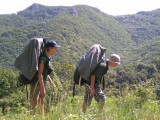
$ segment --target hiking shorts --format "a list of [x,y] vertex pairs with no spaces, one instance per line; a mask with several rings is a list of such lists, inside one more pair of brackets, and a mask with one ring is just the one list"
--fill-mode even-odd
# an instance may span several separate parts
[[[106,96],[103,92],[99,86],[95,86],[95,92],[94,97],[95,99],[98,103],[101,102],[105,103],[106,99]],[[90,91],[89,86],[85,85],[85,91],[84,100],[84,104],[87,104],[85,105],[90,106],[91,104],[91,103],[93,96],[90,95]]]
[[30,88],[30,97],[31,101],[33,98],[34,100],[37,99],[37,101],[40,94],[40,86],[38,82],[37,80],[37,82],[31,83]]

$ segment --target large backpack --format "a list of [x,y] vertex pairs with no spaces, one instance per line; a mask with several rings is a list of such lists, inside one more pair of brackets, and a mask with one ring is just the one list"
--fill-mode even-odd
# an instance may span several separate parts
[[86,84],[90,85],[90,81],[89,79],[91,74],[97,67],[101,62],[105,62],[106,61],[105,54],[106,48],[105,48],[98,44],[94,44],[80,59],[76,67],[74,74],[74,78],[73,93],[73,97],[75,94],[75,85],[81,85],[81,86],[85,84]]
[[22,52],[16,59],[14,65],[20,72],[20,74],[18,80],[19,78],[20,85],[24,85],[29,84],[33,82],[38,79],[37,73],[38,69],[38,61],[41,54],[42,54],[44,50],[44,46],[46,42],[46,40],[42,38],[33,38],[25,47]]

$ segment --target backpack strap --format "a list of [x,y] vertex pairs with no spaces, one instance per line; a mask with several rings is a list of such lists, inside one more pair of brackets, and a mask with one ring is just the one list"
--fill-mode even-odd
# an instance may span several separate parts
[[40,51],[40,55],[44,53],[45,52],[44,48],[45,50],[46,39],[43,38],[43,43],[41,44]]
[[73,97],[71,101],[72,104],[75,94],[75,85],[76,85],[74,81],[73,85],[73,89],[72,87],[73,91],[72,95]]
[[[102,81],[103,91],[105,88],[105,83],[104,74],[101,79]],[[108,70],[108,61],[106,64],[106,74]]]

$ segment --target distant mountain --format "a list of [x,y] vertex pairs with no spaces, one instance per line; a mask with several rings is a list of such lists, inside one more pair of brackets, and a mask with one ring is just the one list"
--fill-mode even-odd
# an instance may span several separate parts
[[145,63],[149,63],[158,58],[160,58],[160,36],[156,37],[152,38],[154,39],[144,41],[138,45],[138,46],[135,50],[134,52],[133,50],[133,54],[136,54],[137,57],[138,55],[137,60],[138,61],[139,59],[139,62]]
[[160,36],[160,9],[155,9],[157,10],[149,11],[145,12],[145,11],[138,12],[137,14],[129,15],[120,16],[116,16],[115,19],[128,31],[131,36],[132,40],[133,40],[137,43],[140,43],[145,40],[149,40],[157,36]]
[[62,13],[70,10],[70,9],[69,7],[65,7],[61,6],[63,7],[46,6],[40,4],[34,3],[34,4],[30,6],[24,10],[17,13],[17,15],[23,16],[24,17],[29,20],[38,20],[38,21],[52,18],[56,16],[61,14]]
[[[51,6],[46,6],[38,4],[33,4],[27,8],[22,11],[20,11],[16,14],[6,15],[0,15],[0,61],[1,65],[13,67],[14,60],[22,51],[25,45],[34,37],[42,37],[48,39],[53,39],[57,41],[62,47],[59,49],[57,54],[52,58],[55,60],[61,62],[68,61],[72,63],[76,64],[79,59],[86,51],[90,47],[94,44],[100,44],[108,49],[106,52],[107,57],[112,53],[116,53],[120,55],[122,59],[122,65],[135,62],[140,59],[142,60],[143,55],[140,51],[142,46],[142,41],[150,39],[154,38],[159,36],[158,29],[159,31],[158,11],[145,12],[141,12],[134,15],[124,16],[118,16],[114,17],[106,14],[102,12],[96,8],[84,5],[80,5],[69,7],[57,6],[59,7]],[[157,17],[151,17],[151,13],[155,15]],[[144,48],[148,48],[146,41]],[[151,52],[148,52],[149,57]],[[153,50],[152,53],[156,53]],[[155,50],[157,50],[157,45]]]
[[[107,57],[111,53],[117,53],[121,55],[123,63],[127,60],[127,56],[130,50],[131,52],[131,47],[135,43],[130,39],[130,35],[119,25],[117,23],[113,17],[106,14],[95,8],[89,6],[81,5],[70,7],[57,7],[45,6],[38,4],[33,4],[27,8],[22,11],[18,12],[16,16],[15,14],[4,16],[0,16],[1,21],[0,24],[2,29],[0,33],[0,43],[1,47],[0,56],[0,60],[3,65],[13,66],[14,60],[16,56],[20,54],[24,46],[34,37],[43,37],[49,39],[54,39],[62,46],[58,52],[54,59],[62,62],[67,60],[72,63],[76,63],[81,56],[86,52],[86,50],[94,44],[100,44],[107,48],[107,53],[106,51]],[[2,24],[7,23],[9,24]]]
[[149,11],[145,12],[145,11],[138,12],[137,14],[120,16],[116,16],[115,18],[119,23],[121,25],[126,29],[131,36],[131,39],[135,41],[137,43],[137,47],[133,50],[133,54],[137,56],[136,59],[137,60],[144,62],[150,62],[155,59],[158,58],[160,58],[160,37],[160,9],[155,9],[157,10]]

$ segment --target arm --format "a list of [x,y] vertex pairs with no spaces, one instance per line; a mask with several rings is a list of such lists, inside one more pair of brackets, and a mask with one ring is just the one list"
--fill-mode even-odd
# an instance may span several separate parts
[[91,91],[91,96],[94,96],[95,92],[94,88],[95,80],[95,75],[91,75],[91,86],[90,93]]
[[56,86],[50,76],[49,74],[48,76],[47,76],[50,83],[52,87],[56,87]]
[[40,93],[41,97],[45,97],[46,93],[46,92],[43,80],[43,73],[44,65],[45,64],[41,63],[39,65],[38,75],[38,79],[40,87]]

